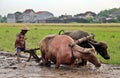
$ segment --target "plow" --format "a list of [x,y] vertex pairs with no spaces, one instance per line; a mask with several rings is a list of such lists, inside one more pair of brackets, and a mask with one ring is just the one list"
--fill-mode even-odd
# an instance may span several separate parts
[[25,53],[29,53],[29,57],[27,61],[28,63],[30,60],[32,56],[38,63],[40,60],[41,59],[37,56],[36,51],[40,49],[41,48],[33,48],[35,49],[30,49],[24,50]]

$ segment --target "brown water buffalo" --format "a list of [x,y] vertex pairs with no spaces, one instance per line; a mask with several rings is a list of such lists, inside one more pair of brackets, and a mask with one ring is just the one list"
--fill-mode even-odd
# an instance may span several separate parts
[[96,53],[94,49],[92,48],[83,48],[77,45],[76,44],[76,43],[88,40],[92,38],[93,36],[91,35],[78,40],[74,42],[74,40],[70,37],[66,35],[51,35],[53,36],[48,36],[43,39],[40,43],[40,47],[42,58],[41,57],[42,61],[42,64],[44,64],[48,62],[49,60],[51,61],[55,64],[55,68],[59,68],[60,64],[66,64],[71,66],[72,67],[73,67],[75,63],[77,58],[79,59],[80,58],[87,60],[92,63],[97,67],[100,67],[101,65],[100,61],[96,58]]
[[[104,59],[108,60],[106,59],[110,59],[110,57],[108,53],[107,54],[107,49],[108,47],[106,43],[102,42],[95,41],[94,39],[90,39],[92,40],[81,42],[83,43],[78,43],[78,45],[83,47],[86,48],[90,48],[92,44],[95,48],[95,49],[99,55],[100,54]],[[88,36],[90,35],[86,32],[81,30],[71,31],[66,31],[65,33],[64,30],[62,30],[59,32],[60,35],[62,31],[64,32],[62,33],[63,35],[67,35],[74,39],[75,40],[77,40],[84,37]],[[82,65],[86,65],[86,61],[83,60],[81,64]]]

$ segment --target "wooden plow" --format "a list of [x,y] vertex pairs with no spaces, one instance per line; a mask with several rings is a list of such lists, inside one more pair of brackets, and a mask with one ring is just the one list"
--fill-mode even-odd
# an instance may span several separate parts
[[34,59],[38,62],[40,61],[40,58],[37,56],[36,51],[37,50],[41,49],[39,48],[36,48],[32,49],[25,50],[23,51],[29,53],[29,55],[30,55],[27,61],[28,63],[30,60],[32,55]]

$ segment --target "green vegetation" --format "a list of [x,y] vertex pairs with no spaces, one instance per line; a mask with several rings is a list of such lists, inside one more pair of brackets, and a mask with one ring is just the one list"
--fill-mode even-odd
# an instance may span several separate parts
[[6,23],[7,21],[7,17],[5,16],[2,17],[0,14],[0,23]]
[[120,8],[111,8],[113,9],[104,10],[99,13],[98,12],[98,16],[103,16],[101,17],[105,16],[103,17],[110,17],[108,16],[117,11],[120,11]]
[[[107,43],[108,45],[108,53],[110,54],[111,58],[110,60],[104,60],[99,54],[98,57],[103,63],[116,64],[120,64],[120,24],[80,24],[74,23],[72,24],[0,24],[0,50],[5,51],[13,52],[13,53],[15,52],[14,45],[15,37],[18,32],[20,32],[20,28],[24,25],[27,25],[30,29],[30,30],[26,35],[28,39],[27,40],[27,48],[35,48],[39,47],[39,43],[43,37],[44,38],[46,35],[53,34],[58,34],[58,33],[61,29],[66,30],[84,30],[90,33],[94,33],[96,35],[95,38],[95,39],[99,41],[103,41]],[[40,53],[39,51],[38,53]]]
[[[120,15],[119,14],[120,14],[120,8],[112,8],[112,9],[104,10],[100,12],[97,14],[97,17],[102,17],[103,18],[104,17],[104,18],[110,18],[109,21],[106,21],[106,22],[120,23]],[[101,22],[99,21],[99,22]],[[104,22],[105,22],[105,21]]]

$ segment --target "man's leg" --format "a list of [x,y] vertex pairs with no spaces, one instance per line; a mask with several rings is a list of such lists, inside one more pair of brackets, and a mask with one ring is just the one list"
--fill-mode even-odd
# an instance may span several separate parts
[[21,54],[21,52],[20,48],[17,48],[17,60],[19,64],[21,62],[20,58]]

